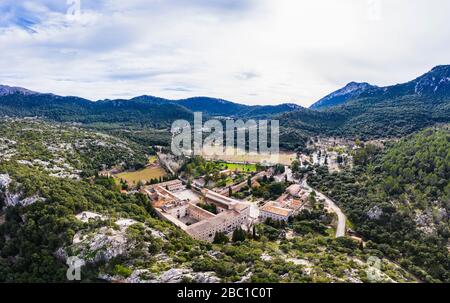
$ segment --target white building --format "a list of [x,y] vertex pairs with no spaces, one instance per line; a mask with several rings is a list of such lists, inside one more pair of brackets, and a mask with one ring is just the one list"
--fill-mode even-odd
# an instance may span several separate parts
[[266,204],[261,208],[260,209],[260,219],[263,221],[269,218],[276,221],[288,221],[289,217],[294,214],[294,210],[286,208],[281,207],[275,202],[270,202]]
[[201,221],[188,227],[185,231],[194,238],[200,240],[210,242],[214,241],[215,234],[220,232],[226,234],[232,232],[236,229],[247,223],[250,212],[250,207],[247,205],[239,205],[237,208],[231,211],[226,211],[212,217],[206,220]]

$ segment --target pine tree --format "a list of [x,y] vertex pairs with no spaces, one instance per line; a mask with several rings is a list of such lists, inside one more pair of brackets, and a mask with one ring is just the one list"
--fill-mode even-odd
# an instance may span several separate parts
[[241,242],[245,241],[246,237],[246,233],[240,227],[236,229],[235,229],[232,236],[232,241],[236,243],[237,242]]
[[224,233],[220,232],[216,232],[213,242],[215,244],[225,244],[229,242],[229,240],[227,236]]

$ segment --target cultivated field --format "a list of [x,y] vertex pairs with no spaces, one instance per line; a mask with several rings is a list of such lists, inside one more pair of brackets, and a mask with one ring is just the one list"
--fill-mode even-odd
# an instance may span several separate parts
[[219,161],[231,162],[246,163],[261,163],[268,162],[273,164],[277,164],[290,165],[296,158],[296,153],[290,152],[279,152],[278,155],[258,154],[252,154],[246,153],[242,155],[235,149],[234,151],[229,153],[230,154],[225,153],[220,155],[213,155],[211,156],[207,154],[212,154],[212,152],[206,152],[203,156],[205,159]]
[[145,181],[149,181],[152,179],[158,179],[167,175],[166,171],[163,168],[159,167],[148,167],[141,170],[133,172],[125,172],[115,175],[115,176],[118,180],[122,179],[129,183],[134,184],[138,183],[140,181],[147,182]]

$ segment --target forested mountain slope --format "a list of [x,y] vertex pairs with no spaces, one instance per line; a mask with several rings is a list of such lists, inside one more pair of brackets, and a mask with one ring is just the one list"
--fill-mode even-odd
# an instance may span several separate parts
[[262,118],[269,118],[275,115],[300,109],[300,106],[293,104],[267,105],[244,105],[220,99],[216,99],[204,97],[196,97],[183,100],[175,101],[174,102],[187,108],[194,112],[201,112],[205,115],[209,116],[232,117],[239,119]]
[[[376,253],[383,259],[380,274],[382,281],[414,282],[410,274],[382,256],[379,251],[363,249],[355,242],[349,239],[335,239],[325,233],[312,230],[289,239],[283,236],[282,231],[264,224],[256,226],[256,237],[250,236],[234,243],[222,244],[211,244],[195,241],[179,229],[157,218],[147,197],[139,193],[121,193],[118,186],[112,179],[80,173],[80,178],[74,179],[69,176],[53,175],[55,167],[77,166],[84,173],[126,161],[130,156],[139,160],[138,147],[127,141],[94,133],[71,126],[26,119],[22,120],[10,120],[2,124],[0,170],[0,282],[67,282],[67,258],[76,256],[85,260],[86,265],[82,267],[81,276],[83,281],[157,282],[347,282],[369,282],[367,258]],[[306,213],[300,219],[303,224],[313,225],[316,219],[313,215]]]
[[[103,100],[95,102],[75,97],[62,97],[50,94],[39,94],[22,89],[6,90],[4,95],[0,95],[0,116],[23,117],[36,116],[59,122],[74,122],[98,126],[104,129],[119,127],[123,129],[133,130],[133,135],[140,130],[159,129],[168,130],[174,120],[181,119],[192,120],[194,111],[202,111],[205,120],[212,117],[248,119],[276,119],[280,121],[282,148],[303,150],[310,136],[325,136],[358,137],[362,139],[383,138],[397,138],[436,124],[450,122],[450,66],[439,66],[415,80],[402,84],[386,87],[377,87],[366,84],[354,84],[330,95],[326,105],[321,106],[320,110],[307,109],[291,104],[284,104],[273,106],[250,106],[219,99],[200,97],[181,100],[170,100],[149,96],[142,96],[127,100]],[[158,135],[158,140],[150,140],[144,136],[138,136],[137,140],[144,140],[148,143],[156,141],[162,141],[163,137]]]
[[303,110],[283,114],[277,117],[284,129],[294,130],[301,135],[322,135],[352,137],[359,137],[363,139],[382,138],[398,138],[436,124],[450,122],[450,65],[434,67],[431,71],[412,81],[402,84],[386,87],[371,87],[359,92],[354,97],[346,99],[344,103],[325,107],[311,120],[311,112]]
[[127,100],[102,100],[94,102],[86,99],[75,97],[63,97],[50,94],[25,93],[15,90],[0,96],[0,116],[25,117],[36,116],[60,122],[103,123],[118,123],[147,126],[158,128],[168,128],[172,122],[178,119],[192,120],[194,112],[199,111],[203,113],[204,117],[218,116],[223,117],[252,118],[265,118],[282,113],[297,110],[299,106],[291,104],[283,104],[275,106],[251,106],[239,104],[224,100],[202,97],[180,100],[171,100],[150,96],[142,96]]
[[351,171],[331,174],[324,168],[317,169],[317,174],[311,177],[311,183],[335,199],[355,225],[358,232],[382,251],[423,279],[429,281],[450,281],[450,241],[450,131],[448,126],[436,129],[428,129],[394,143],[384,151],[380,151],[372,146],[368,146],[358,152],[355,156],[357,166]]
[[162,102],[158,99],[132,100],[107,100],[95,102],[80,98],[74,97],[64,97],[48,94],[29,95],[17,94],[10,94],[0,98],[0,113],[2,116],[21,117],[33,117],[35,116],[61,122],[98,123],[120,123],[136,125],[149,126],[157,128],[164,128],[170,126],[172,122],[177,119],[192,119],[192,112],[181,106],[166,102]]
[[125,169],[140,168],[147,164],[147,155],[150,150],[128,140],[109,136],[102,133],[87,131],[76,126],[51,123],[36,119],[10,119],[0,120],[0,161],[17,162],[30,167],[38,168],[56,176],[77,178],[85,176],[91,176],[100,170],[120,165]]

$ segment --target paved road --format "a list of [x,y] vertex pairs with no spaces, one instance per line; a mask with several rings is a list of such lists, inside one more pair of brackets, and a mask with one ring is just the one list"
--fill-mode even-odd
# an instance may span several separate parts
[[[316,190],[315,191],[317,195],[317,198],[325,200],[327,207],[337,214],[338,218],[338,224],[336,232],[336,238],[345,236],[346,225],[346,221],[347,219],[343,212],[341,210],[336,204],[335,202],[328,197],[321,193]],[[302,186],[306,188],[306,189],[310,191],[315,190],[307,184],[306,179],[302,181]]]

